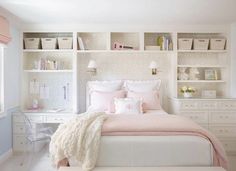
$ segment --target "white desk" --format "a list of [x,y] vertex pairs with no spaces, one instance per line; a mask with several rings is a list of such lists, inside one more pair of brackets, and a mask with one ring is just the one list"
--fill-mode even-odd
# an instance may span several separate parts
[[[13,139],[13,150],[16,151],[23,151],[25,147],[26,143],[25,136],[25,132],[24,117],[22,113],[21,112],[17,112],[12,115]],[[47,123],[58,124],[63,123],[71,119],[78,114],[68,113],[47,113],[41,112],[39,113],[26,113],[29,118],[33,124],[37,125],[39,123]],[[40,147],[36,147],[36,149],[40,149]]]

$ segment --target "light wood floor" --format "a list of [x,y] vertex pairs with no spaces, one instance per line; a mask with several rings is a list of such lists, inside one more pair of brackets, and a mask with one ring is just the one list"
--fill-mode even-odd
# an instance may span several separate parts
[[[57,170],[51,166],[51,162],[47,152],[46,148],[40,152],[35,155],[34,154],[33,160],[30,164],[28,159],[27,161],[29,162],[25,162],[25,163],[22,167],[20,164],[22,161],[22,155],[20,154],[15,154],[4,163],[0,165],[0,171],[55,171]],[[228,156],[229,161],[230,165],[229,171],[236,171],[236,156]],[[30,169],[28,170],[27,167],[28,169],[30,165]]]

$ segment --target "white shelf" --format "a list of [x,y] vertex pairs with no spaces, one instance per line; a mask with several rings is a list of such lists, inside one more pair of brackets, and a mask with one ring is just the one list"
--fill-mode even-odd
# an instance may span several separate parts
[[77,53],[162,53],[164,54],[173,53],[174,51],[154,50],[77,50]]
[[64,73],[62,72],[68,73],[69,71],[69,73],[74,71],[73,70],[24,70],[24,72],[35,73]]
[[226,81],[222,80],[177,80],[178,83],[223,83]]
[[191,67],[204,68],[224,68],[227,66],[221,65],[177,65],[177,67]]
[[73,49],[23,49],[23,52],[27,53],[28,52],[73,52]]
[[227,53],[227,50],[179,50],[176,52],[185,53]]

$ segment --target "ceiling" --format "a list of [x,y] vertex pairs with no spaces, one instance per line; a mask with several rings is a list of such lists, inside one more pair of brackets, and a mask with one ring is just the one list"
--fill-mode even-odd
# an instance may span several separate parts
[[142,24],[140,25],[149,24],[161,24],[165,25],[172,24],[170,25],[179,24],[228,24],[236,22],[236,0],[0,0],[0,6],[6,9],[18,17],[26,23],[31,24],[61,24],[65,23],[78,24]]

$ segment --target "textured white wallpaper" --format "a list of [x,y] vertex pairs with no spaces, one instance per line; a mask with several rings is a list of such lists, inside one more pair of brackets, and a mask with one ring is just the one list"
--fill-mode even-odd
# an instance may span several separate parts
[[[171,54],[157,53],[137,53],[133,52],[129,53],[117,52],[112,52],[110,53],[96,53],[78,54],[78,67],[79,69],[78,73],[79,81],[79,104],[80,112],[85,111],[86,107],[86,93],[86,85],[87,81],[92,80],[107,80],[130,79],[137,80],[158,79],[158,78],[162,79],[162,86],[161,88],[163,95],[161,96],[166,97],[168,91],[166,91],[170,85],[171,80],[169,80],[170,72],[170,66],[171,66],[170,62]],[[87,66],[90,59],[94,59],[97,63],[98,67],[96,76],[90,76],[87,72]],[[156,61],[160,68],[161,72],[157,75],[151,75],[151,69],[149,69],[149,65],[152,60]],[[165,99],[162,99],[164,107],[165,105]]]

